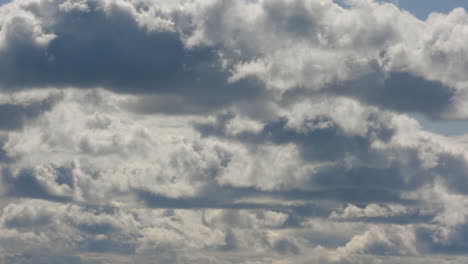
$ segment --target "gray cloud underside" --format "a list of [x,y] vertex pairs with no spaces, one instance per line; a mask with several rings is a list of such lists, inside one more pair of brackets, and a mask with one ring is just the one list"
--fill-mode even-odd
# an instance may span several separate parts
[[[464,38],[467,16],[461,8],[447,15],[434,15],[426,21],[421,21],[390,4],[356,1],[350,9],[344,9],[328,0],[322,4],[312,1],[252,1],[222,2],[151,3],[144,1],[57,1],[18,1],[2,7],[2,27],[0,77],[2,87],[6,90],[42,87],[102,87],[122,93],[151,93],[166,94],[167,103],[161,102],[155,107],[144,101],[137,111],[184,113],[188,112],[201,113],[238,101],[247,100],[275,90],[282,97],[286,91],[303,88],[307,91],[330,92],[355,97],[364,102],[403,112],[420,112],[434,118],[464,118],[465,77],[463,73],[466,65],[463,47],[457,46],[452,39]],[[171,104],[187,104],[187,110],[171,109]],[[450,23],[460,25],[448,35],[445,29]],[[373,30],[364,27],[364,23],[375,23]],[[240,13],[245,13],[245,19],[236,19]],[[340,16],[342,20],[334,21],[332,16]]]

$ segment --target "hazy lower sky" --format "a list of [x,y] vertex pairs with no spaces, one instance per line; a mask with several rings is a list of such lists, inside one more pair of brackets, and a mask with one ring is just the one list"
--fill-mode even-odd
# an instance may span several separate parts
[[440,1],[406,0],[387,2],[372,0],[329,1],[323,0],[17,0],[0,5],[0,263],[173,264],[345,264],[366,263],[413,264],[468,263],[468,18],[466,1]]

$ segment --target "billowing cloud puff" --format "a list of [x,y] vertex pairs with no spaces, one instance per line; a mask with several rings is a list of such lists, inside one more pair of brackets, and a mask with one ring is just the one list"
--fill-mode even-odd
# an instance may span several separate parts
[[432,119],[467,119],[466,41],[468,16],[461,7],[447,14],[433,13],[424,21],[390,3],[367,0],[350,0],[339,4],[331,0],[152,1],[140,0],[17,0],[0,6],[0,263],[386,263],[466,263],[468,157],[466,136],[448,137],[425,130],[414,117],[416,112]]
[[457,9],[447,15],[435,14],[422,21],[390,4],[382,4],[371,1],[348,1],[351,7],[344,9],[332,1],[183,1],[179,2],[115,1],[15,1],[1,7],[2,25],[0,77],[3,89],[52,86],[101,87],[124,93],[153,93],[164,94],[157,107],[143,101],[140,111],[184,112],[180,110],[169,110],[172,104],[186,104],[189,112],[206,112],[207,104],[219,107],[233,101],[246,100],[261,93],[260,88],[252,79],[259,81],[269,95],[272,89],[277,92],[276,101],[289,94],[320,93],[347,95],[377,106],[403,112],[420,112],[434,118],[465,118],[466,79],[464,75],[466,60],[463,42],[468,17],[463,9]]

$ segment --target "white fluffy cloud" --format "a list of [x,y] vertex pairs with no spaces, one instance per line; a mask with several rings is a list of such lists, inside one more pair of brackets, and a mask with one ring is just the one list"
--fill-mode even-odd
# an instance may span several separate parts
[[411,114],[420,113],[435,119],[466,119],[466,44],[468,16],[462,8],[447,14],[431,14],[425,22],[391,4],[368,0],[349,0],[346,9],[330,0],[188,1],[104,0],[17,0],[0,7],[0,263],[424,263],[466,263],[468,160],[466,136],[448,137],[425,131]]

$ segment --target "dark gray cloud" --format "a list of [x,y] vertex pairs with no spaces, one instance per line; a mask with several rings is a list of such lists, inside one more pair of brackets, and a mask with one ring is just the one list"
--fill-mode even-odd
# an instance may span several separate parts
[[38,118],[42,114],[52,109],[53,106],[60,100],[60,96],[52,95],[42,100],[35,102],[20,104],[22,103],[4,103],[0,104],[0,130],[7,131],[17,130],[21,129],[29,122]]
[[294,243],[287,240],[279,240],[275,242],[274,247],[277,252],[281,254],[296,254],[294,255],[300,254],[300,250],[299,249]]
[[119,242],[119,238],[111,238],[106,240],[95,240],[91,239],[86,241],[83,245],[79,245],[83,248],[83,251],[88,252],[95,252],[99,253],[114,252],[124,255],[130,255],[135,254],[135,246],[133,243]]
[[[307,191],[301,190],[279,191],[263,191],[247,188],[234,188],[218,187],[218,190],[212,192],[216,192],[219,196],[224,195],[223,200],[213,199],[213,196],[208,197],[178,198],[170,198],[147,191],[143,190],[135,190],[136,195],[140,199],[148,206],[152,208],[167,209],[260,209],[277,211],[287,213],[298,216],[317,217],[323,217],[331,214],[331,209],[320,207],[319,203],[322,201],[349,202],[360,204],[366,204],[377,201],[397,203],[409,205],[417,204],[417,201],[408,199],[402,199],[398,192],[393,192],[382,189],[365,189],[361,190],[352,188],[320,189]],[[276,201],[288,202],[301,201],[296,205],[284,205]],[[242,199],[252,198],[252,202],[244,202]],[[263,199],[267,199],[267,202],[257,202]]]
[[[413,149],[375,150],[371,146],[375,141],[389,142],[395,133],[394,129],[370,115],[368,121],[376,123],[372,125],[364,136],[348,135],[334,120],[326,116],[319,116],[313,119],[304,120],[302,124],[305,130],[299,131],[288,126],[288,119],[283,119],[265,123],[262,130],[257,133],[245,132],[231,137],[226,129],[228,123],[235,116],[229,115],[220,115],[214,124],[195,124],[195,128],[204,136],[214,136],[242,142],[252,148],[258,145],[269,143],[278,144],[286,144],[293,143],[300,151],[302,159],[306,162],[327,162],[334,161],[334,164],[317,169],[314,175],[310,175],[310,186],[332,187],[345,189],[352,188],[358,192],[376,189],[384,189],[400,191],[417,189],[435,177],[435,173],[425,169],[418,155],[418,151]],[[352,156],[361,161],[363,165],[349,168],[345,161],[345,156]],[[460,170],[456,175],[463,177]],[[371,199],[378,199],[375,195]]]
[[[82,264],[83,262],[78,256],[74,256],[72,252],[67,253],[69,254],[49,249],[34,249],[17,255],[9,256],[5,257],[4,260],[6,264],[30,264],[34,263],[41,264],[59,264],[63,263],[78,264]],[[85,262],[91,264],[93,262]]]
[[350,82],[346,82],[330,89],[338,94],[354,97],[364,102],[396,111],[406,113],[422,113],[432,118],[436,119],[443,118],[443,114],[452,110],[454,100],[456,95],[455,90],[437,81],[430,81],[422,77],[406,72],[393,72],[384,78],[372,76]]
[[302,88],[297,88],[285,93],[282,99],[282,103],[286,105],[293,103],[305,97],[316,96],[323,93],[338,96],[345,96],[354,98],[364,103],[376,106],[381,108],[403,113],[419,113],[424,115],[431,119],[436,120],[445,119],[447,114],[454,111],[454,102],[457,97],[455,89],[444,84],[438,81],[431,81],[409,72],[390,72],[387,77],[384,73],[377,71],[377,72],[363,76],[355,80],[339,81],[333,82],[323,91],[317,92]]
[[[49,200],[60,202],[67,202],[71,201],[70,197],[57,194],[55,194],[44,184],[39,181],[36,174],[33,170],[28,169],[24,169],[15,174],[11,170],[4,168],[1,173],[3,185],[7,187],[6,195],[13,197],[24,197]],[[59,185],[67,183],[61,180],[66,176],[61,176],[56,179],[56,183]],[[66,169],[61,169],[64,173]]]
[[434,169],[442,176],[442,180],[454,191],[460,193],[467,194],[468,180],[468,165],[464,157],[451,155],[449,153],[445,153],[439,156],[439,161],[438,166]]
[[[234,136],[231,140],[238,140],[247,144],[260,144],[268,142],[279,144],[295,143],[300,148],[302,155],[305,160],[318,160],[320,161],[341,159],[346,153],[353,152],[358,152],[362,151],[361,155],[365,155],[372,141],[378,139],[385,141],[390,140],[394,131],[383,123],[379,123],[375,126],[369,129],[367,135],[357,136],[347,135],[345,131],[329,116],[317,116],[317,117],[303,121],[302,125],[307,131],[300,132],[287,126],[288,118],[283,118],[266,122],[259,133],[255,133],[247,131]],[[230,137],[226,126],[236,115],[228,114],[218,115],[216,123],[212,124],[195,124],[194,127],[204,136]],[[369,116],[369,121],[374,122],[375,116]]]
[[58,86],[95,87],[102,86],[122,92],[138,92],[156,90],[166,90],[181,89],[186,80],[194,80],[199,62],[208,61],[215,56],[209,50],[193,51],[185,51],[178,35],[170,32],[160,32],[150,33],[139,27],[131,15],[115,6],[108,15],[94,3],[89,3],[90,11],[73,10],[69,12],[60,11],[58,5],[64,1],[53,3],[43,2],[29,5],[27,9],[40,19],[44,19],[43,12],[48,8],[55,22],[43,31],[54,33],[57,37],[44,47],[36,45],[20,37],[32,35],[27,25],[20,18],[14,19],[8,26],[8,30],[11,26],[16,32],[14,36],[7,38],[7,48],[1,52],[2,60],[0,71],[4,89],[12,89],[24,87]]
[[12,159],[5,150],[4,148],[6,143],[8,139],[7,137],[0,137],[0,163],[4,163],[8,162],[13,160]]
[[468,229],[466,223],[462,223],[455,226],[448,227],[444,227],[440,229],[436,227],[432,226],[426,226],[420,227],[415,230],[415,235],[419,242],[419,247],[422,252],[427,252],[439,254],[459,255],[463,255],[467,250],[467,244],[466,237]]
[[142,113],[203,114],[230,104],[233,102],[259,96],[262,92],[261,87],[253,81],[243,81],[231,84],[227,82],[229,74],[223,70],[215,48],[203,47],[186,49],[179,33],[163,29],[155,31],[151,31],[139,25],[130,12],[117,4],[111,4],[106,13],[101,2],[87,2],[88,10],[73,9],[67,12],[57,6],[65,1],[58,1],[53,3],[41,2],[27,5],[25,9],[35,15],[37,20],[47,20],[49,15],[55,22],[42,25],[43,31],[55,35],[47,45],[38,45],[32,38],[35,33],[31,31],[29,21],[21,17],[13,17],[6,26],[6,48],[0,50],[0,86],[5,90],[14,91],[20,89],[44,87],[68,87],[91,88],[102,87],[119,93],[132,94],[160,94],[160,96],[143,96],[129,106],[131,110]]
[[26,216],[20,215],[9,218],[4,221],[3,225],[7,228],[11,229],[15,229],[23,231],[34,229],[37,230],[42,228],[53,223],[52,215],[48,214],[44,212],[40,212],[36,215],[32,216]]

